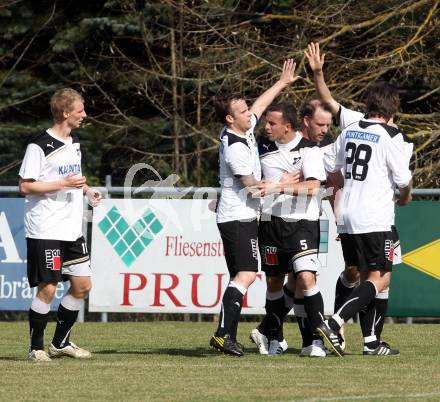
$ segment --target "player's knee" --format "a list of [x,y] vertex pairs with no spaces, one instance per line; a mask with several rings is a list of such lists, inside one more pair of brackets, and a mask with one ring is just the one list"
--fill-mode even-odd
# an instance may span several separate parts
[[37,297],[42,301],[47,304],[50,304],[55,296],[57,287],[57,283],[53,282],[55,283],[49,282],[51,283],[43,283],[39,284],[38,288]]
[[281,290],[284,284],[284,281],[285,277],[283,276],[280,276],[276,277],[266,277],[267,290],[271,292],[273,292]]
[[91,280],[90,282],[86,284],[83,288],[83,291],[85,294],[86,297],[90,292],[92,288],[92,285]]
[[83,280],[83,281],[72,284],[70,289],[69,292],[73,296],[80,299],[84,299],[88,294],[92,288],[92,284],[90,280]]
[[316,276],[315,272],[306,271],[302,271],[298,273],[297,278],[297,287],[301,289],[308,289],[314,287],[316,284]]
[[358,281],[360,276],[359,272],[356,266],[347,266],[344,271],[344,277],[349,283],[353,283]]
[[234,282],[238,284],[247,288],[255,281],[256,277],[256,272],[250,271],[239,271],[233,279]]

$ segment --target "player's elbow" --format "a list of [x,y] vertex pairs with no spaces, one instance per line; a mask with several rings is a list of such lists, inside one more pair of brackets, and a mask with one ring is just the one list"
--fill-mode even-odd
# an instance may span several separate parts
[[307,179],[308,188],[307,189],[307,195],[311,196],[315,196],[319,194],[320,191],[321,181],[316,179]]
[[32,194],[31,193],[31,191],[29,187],[29,182],[27,182],[20,180],[19,183],[19,191],[20,195],[24,196]]
[[319,194],[320,190],[321,182],[317,180],[313,183],[313,184],[311,188],[309,190],[309,195],[313,196],[317,196]]

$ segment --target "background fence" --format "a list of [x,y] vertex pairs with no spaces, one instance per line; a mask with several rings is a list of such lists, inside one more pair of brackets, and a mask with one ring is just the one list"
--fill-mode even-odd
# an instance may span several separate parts
[[[93,236],[87,236],[91,227],[91,219],[85,219],[84,232],[92,249],[92,267],[96,276],[90,299],[90,311],[101,312],[101,321],[107,321],[107,312],[217,313],[222,288],[228,280],[213,212],[209,212],[209,200],[217,197],[218,188],[190,188],[156,187],[133,189],[112,186],[108,176],[105,187],[99,188],[107,199],[117,196],[118,200],[107,200],[99,211],[95,211]],[[393,272],[388,315],[399,317],[440,317],[440,204],[435,199],[440,195],[440,189],[415,189],[412,194],[418,198],[435,200],[418,200],[402,208],[396,208],[396,222],[400,235],[404,261]],[[0,187],[0,257],[0,311],[27,311],[36,290],[28,287],[26,276],[26,251],[23,224],[24,198],[15,198],[18,194],[18,187]],[[324,296],[327,313],[331,312],[333,291],[336,279],[343,267],[339,245],[333,242],[335,235],[331,217],[322,220],[321,265],[320,287],[324,288]],[[250,291],[244,311],[249,314],[260,314],[264,312],[264,275],[260,278]],[[133,200],[129,205],[120,197],[134,192],[150,198]],[[68,288],[60,283],[52,308],[56,310],[59,300]],[[136,224],[146,228],[143,236],[139,235]],[[86,217],[91,218],[91,211],[86,209]],[[84,318],[83,310],[80,319]]]

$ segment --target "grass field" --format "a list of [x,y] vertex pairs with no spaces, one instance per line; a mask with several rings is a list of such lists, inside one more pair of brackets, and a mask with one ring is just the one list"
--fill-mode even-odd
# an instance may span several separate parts
[[[406,401],[411,400],[440,401],[440,325],[410,324],[387,324],[384,333],[386,340],[402,351],[398,357],[365,357],[361,355],[361,335],[357,324],[347,325],[348,354],[344,359],[331,356],[321,359],[302,358],[298,356],[299,340],[296,324],[290,323],[286,326],[285,334],[289,344],[288,353],[280,357],[258,356],[256,347],[246,338],[255,323],[240,323],[239,339],[245,346],[246,355],[241,358],[222,355],[207,347],[215,323],[175,322],[151,322],[85,323],[76,325],[71,340],[93,351],[92,360],[82,361],[65,358],[46,363],[32,363],[25,360],[27,340],[27,323],[0,322],[0,399],[6,401],[16,400],[33,401],[109,400],[200,401],[204,400],[229,401]],[[55,326],[51,324],[47,331],[49,341]]]

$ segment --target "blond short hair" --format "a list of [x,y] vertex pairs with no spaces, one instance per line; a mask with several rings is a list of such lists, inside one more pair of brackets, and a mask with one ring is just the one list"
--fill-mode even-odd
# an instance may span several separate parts
[[63,119],[63,112],[72,110],[73,103],[76,101],[84,102],[84,99],[80,93],[73,89],[69,88],[63,88],[56,91],[52,96],[50,102],[50,106],[53,117],[55,121],[59,121]]

